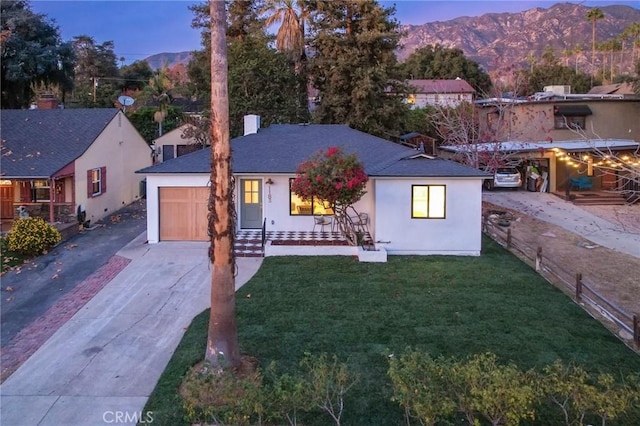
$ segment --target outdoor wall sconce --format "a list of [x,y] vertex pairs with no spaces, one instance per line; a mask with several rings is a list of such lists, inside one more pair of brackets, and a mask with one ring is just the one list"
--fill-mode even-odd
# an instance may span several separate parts
[[268,201],[270,204],[272,200],[271,189],[271,185],[275,184],[274,183],[274,181],[270,178],[268,178],[265,183],[268,187]]

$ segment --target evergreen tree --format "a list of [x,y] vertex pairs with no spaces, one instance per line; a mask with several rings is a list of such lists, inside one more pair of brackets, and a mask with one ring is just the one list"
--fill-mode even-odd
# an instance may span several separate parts
[[75,81],[74,100],[80,107],[113,107],[115,100],[120,92],[119,70],[117,66],[117,58],[115,54],[113,41],[108,41],[98,45],[94,38],[87,35],[74,36],[72,43],[77,58],[75,72]]
[[137,90],[140,91],[146,86],[153,75],[153,71],[145,60],[140,61],[136,61],[127,66],[123,66],[120,70],[120,75],[122,79],[121,85],[121,89]]
[[452,79],[461,78],[468,82],[479,94],[484,93],[490,93],[492,85],[490,77],[481,67],[478,63],[466,58],[462,50],[455,48],[450,49],[437,44],[435,46],[429,45],[420,48],[413,52],[401,65],[404,78],[411,79]]
[[[519,96],[526,96],[538,92],[543,91],[544,86],[555,85],[570,85],[573,93],[587,93],[591,87],[591,76],[580,72],[576,73],[573,67],[563,66],[556,62],[549,65],[543,65],[535,66],[530,70],[524,69],[517,71],[518,75],[515,81],[521,81],[525,83],[516,88]],[[595,86],[601,83],[598,81],[594,81]]]
[[395,9],[382,7],[375,0],[320,0],[312,4],[310,26],[312,37],[309,43],[313,54],[311,61],[311,73],[313,84],[319,92],[319,102],[313,119],[320,123],[344,123],[362,131],[381,136],[397,135],[399,131],[399,121],[408,108],[403,101],[408,90],[401,81],[395,53],[401,35],[398,22],[392,18]]
[[36,85],[56,86],[61,93],[63,102],[66,93],[73,88],[73,73],[75,58],[71,44],[62,42],[58,28],[45,15],[32,13],[28,1],[16,0],[3,0],[0,5],[0,18],[1,26],[0,39],[1,67],[1,108],[25,108],[36,98],[33,89]]

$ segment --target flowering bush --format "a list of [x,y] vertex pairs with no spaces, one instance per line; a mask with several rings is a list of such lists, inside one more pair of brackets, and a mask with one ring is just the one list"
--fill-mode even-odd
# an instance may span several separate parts
[[34,256],[42,254],[61,240],[60,232],[53,226],[47,223],[41,217],[28,217],[30,218],[19,219],[15,222],[8,239],[8,247],[11,251],[25,255]]
[[315,197],[329,203],[332,208],[351,205],[358,201],[365,193],[364,189],[368,180],[367,176],[362,165],[354,154],[347,155],[339,147],[329,147],[326,152],[322,151],[317,153],[308,160],[298,165],[297,176],[292,184],[292,191],[305,200]]

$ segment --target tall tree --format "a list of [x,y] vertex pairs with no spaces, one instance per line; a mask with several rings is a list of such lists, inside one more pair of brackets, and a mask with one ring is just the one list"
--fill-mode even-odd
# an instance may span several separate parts
[[18,0],[3,0],[0,4],[0,13],[1,31],[0,35],[1,73],[1,108],[25,108],[34,100],[35,94],[33,88],[42,85],[58,87],[64,102],[65,94],[73,88],[73,79],[75,56],[70,43],[62,43],[58,27],[44,15],[32,13],[28,1]]
[[120,75],[122,79],[121,89],[126,90],[142,90],[153,76],[153,71],[147,61],[141,60],[143,61],[136,61],[129,65],[123,66],[120,70]]
[[314,53],[311,63],[311,72],[313,84],[319,93],[318,107],[314,114],[314,120],[321,123],[344,123],[362,131],[381,136],[397,135],[399,131],[399,120],[405,113],[407,106],[403,101],[408,90],[401,81],[395,53],[401,35],[398,22],[392,18],[395,9],[383,7],[373,0],[320,0],[312,3],[310,27],[313,36],[309,43]]
[[211,309],[205,357],[215,368],[235,367],[240,364],[235,313],[235,264],[234,249],[235,227],[235,213],[232,199],[233,187],[231,165],[231,154],[229,134],[229,100],[227,82],[228,68],[227,64],[226,23],[225,2],[210,0],[211,33],[211,127],[212,133],[211,142],[211,186],[209,200],[208,229],[211,240],[209,255],[211,262]]
[[489,93],[492,85],[490,77],[481,67],[478,63],[466,58],[462,50],[455,48],[447,48],[437,44],[422,47],[413,52],[401,65],[402,72],[405,78],[418,79],[451,79],[460,78],[465,80],[479,93]]
[[93,37],[86,35],[74,36],[72,43],[77,59],[75,71],[75,81],[74,100],[82,106],[87,107],[111,107],[119,92],[119,70],[117,66],[117,58],[115,54],[113,41],[108,41],[98,44]]
[[298,107],[300,111],[305,111],[304,118],[308,118],[307,114],[308,106],[308,79],[307,58],[305,48],[306,41],[305,36],[305,32],[306,24],[309,18],[309,9],[305,0],[267,0],[262,12],[267,14],[266,23],[267,27],[280,23],[276,36],[276,48],[290,57],[294,71],[298,77],[296,84],[298,87]]
[[[247,114],[257,114],[261,116],[261,124],[268,126],[272,123],[297,123],[308,120],[308,112],[306,106],[299,105],[300,86],[286,55],[277,51],[269,46],[271,38],[265,34],[264,27],[256,20],[255,7],[250,7],[247,0],[234,0],[230,5],[230,13],[229,22],[234,23],[234,29],[228,29],[227,34],[228,47],[230,124],[232,138],[242,134],[242,117]],[[193,86],[193,93],[204,93],[210,90],[210,64],[209,57],[210,45],[207,40],[203,50],[195,53],[188,67],[188,73]],[[209,22],[208,11],[194,10],[196,17],[195,22],[199,28],[202,23]]]
[[633,65],[636,53],[640,58],[640,22],[635,22],[626,27],[623,33],[631,42],[631,61]]
[[591,8],[587,13],[586,18],[588,22],[591,22],[592,28],[592,45],[591,66],[595,66],[596,39],[596,22],[599,20],[604,19],[604,14],[600,8]]
[[154,114],[154,120],[158,125],[158,136],[163,136],[163,123],[167,115],[168,108],[172,101],[172,98],[170,92],[173,87],[173,82],[169,79],[167,66],[166,64],[156,72],[151,78],[148,85],[145,88],[146,94],[157,104],[157,108]]
[[[516,80],[522,83],[517,88],[517,96],[527,96],[533,93],[542,91],[544,87],[550,85],[570,85],[573,93],[585,93],[591,88],[592,80],[592,76],[580,72],[576,73],[573,67],[566,67],[556,63],[553,65],[544,65],[534,66],[532,70],[523,69],[516,71]],[[597,80],[593,80],[596,85],[601,83]]]

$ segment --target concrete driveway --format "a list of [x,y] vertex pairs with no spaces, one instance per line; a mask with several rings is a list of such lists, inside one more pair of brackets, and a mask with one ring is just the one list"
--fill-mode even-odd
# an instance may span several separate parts
[[[625,227],[622,223],[608,220],[591,213],[585,209],[564,200],[552,194],[535,192],[517,191],[500,191],[488,192],[484,191],[483,196],[483,201],[515,210],[544,221],[554,224],[583,237],[599,245],[640,258],[640,232],[635,231],[638,227]],[[631,210],[640,212],[640,206],[627,206]],[[612,209],[616,206],[604,206]]]
[[[121,257],[130,259],[130,263],[79,311],[69,320],[14,373],[0,387],[0,408],[3,425],[97,425],[114,424],[119,415],[118,424],[136,424],[145,403],[193,317],[209,306],[210,296],[210,274],[207,253],[208,243],[163,243],[155,245],[147,245],[144,232],[116,254]],[[238,274],[236,278],[236,287],[243,285],[259,268],[263,258],[237,258]]]

